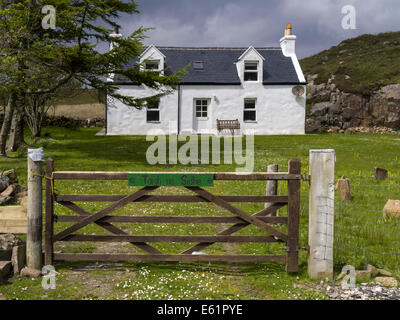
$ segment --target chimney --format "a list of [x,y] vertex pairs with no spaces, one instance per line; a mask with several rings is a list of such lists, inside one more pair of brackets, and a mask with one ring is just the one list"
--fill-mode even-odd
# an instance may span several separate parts
[[119,29],[117,28],[116,28],[113,33],[109,35],[111,39],[109,48],[110,52],[114,47],[115,43],[112,39],[113,38],[118,38],[122,37],[122,34],[119,33]]
[[[110,39],[109,51],[113,50],[114,46],[119,45],[114,42],[116,41],[113,41],[113,38],[118,38],[122,37],[122,34],[120,34],[118,28],[116,28],[113,33],[109,35]],[[112,82],[114,78],[115,75],[112,73],[108,76],[107,80],[108,82]]]
[[287,23],[286,28],[284,33],[284,37],[280,39],[280,45],[282,49],[283,54],[288,57],[295,54],[295,48],[296,36],[292,34],[292,25]]
[[291,24],[287,24],[286,27],[285,31],[284,36],[292,35],[292,26]]

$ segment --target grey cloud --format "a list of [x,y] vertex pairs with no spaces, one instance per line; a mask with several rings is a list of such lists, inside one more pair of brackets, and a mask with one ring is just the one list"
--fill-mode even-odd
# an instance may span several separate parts
[[[398,18],[400,11],[400,1],[396,0],[263,0],[201,0],[140,0],[138,6],[142,14],[131,17],[122,16],[121,23],[125,34],[129,33],[141,26],[157,28],[148,32],[147,44],[179,46],[278,46],[286,23],[292,23],[298,39],[297,44],[297,52],[299,57],[304,57],[313,54],[337,44],[344,39],[357,36],[366,33],[374,33],[399,30]],[[355,6],[357,15],[357,30],[345,30],[340,26],[343,16],[341,12],[342,7],[349,4]]]

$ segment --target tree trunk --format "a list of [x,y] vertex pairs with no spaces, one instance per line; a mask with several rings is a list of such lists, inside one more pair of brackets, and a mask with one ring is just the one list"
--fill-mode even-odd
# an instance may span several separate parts
[[33,127],[32,133],[32,137],[34,138],[38,138],[41,137],[41,125],[42,124],[38,123]]
[[14,112],[12,123],[11,125],[10,136],[6,149],[13,152],[17,151],[19,147],[26,147],[27,145],[24,140],[24,120],[22,110],[16,109]]
[[8,103],[5,110],[5,114],[2,126],[0,132],[0,156],[2,157],[6,157],[6,146],[7,138],[9,134],[12,120],[14,111],[16,106],[16,98],[15,93],[11,93],[9,99]]

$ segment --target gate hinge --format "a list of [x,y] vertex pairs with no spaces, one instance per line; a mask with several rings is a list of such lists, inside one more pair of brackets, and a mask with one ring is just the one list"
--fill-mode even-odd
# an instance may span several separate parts
[[53,220],[54,222],[58,222],[58,216],[57,215],[53,215]]
[[[303,246],[301,247],[297,247],[296,252],[299,252],[300,250],[307,251],[309,254],[309,247]],[[283,247],[279,248],[282,249],[286,251],[288,253],[290,252],[290,248],[286,246],[287,247]]]
[[308,182],[310,185],[311,181],[311,176],[307,174],[301,174],[301,179],[304,181]]

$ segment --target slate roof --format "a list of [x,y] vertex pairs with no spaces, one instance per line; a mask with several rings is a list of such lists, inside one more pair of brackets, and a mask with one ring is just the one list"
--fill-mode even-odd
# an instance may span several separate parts
[[[248,48],[200,48],[178,47],[157,47],[160,52],[166,56],[165,61],[165,75],[170,75],[180,70],[190,63],[192,63],[187,69],[188,73],[184,75],[182,84],[241,84],[238,74],[235,63],[238,59]],[[263,84],[300,84],[300,82],[290,57],[285,57],[282,52],[281,48],[255,48],[265,59],[263,66]],[[192,64],[196,61],[203,61],[204,65],[204,70],[195,70]],[[120,78],[116,77],[115,81],[125,83],[130,83]],[[137,63],[133,61],[130,65],[132,66]]]

